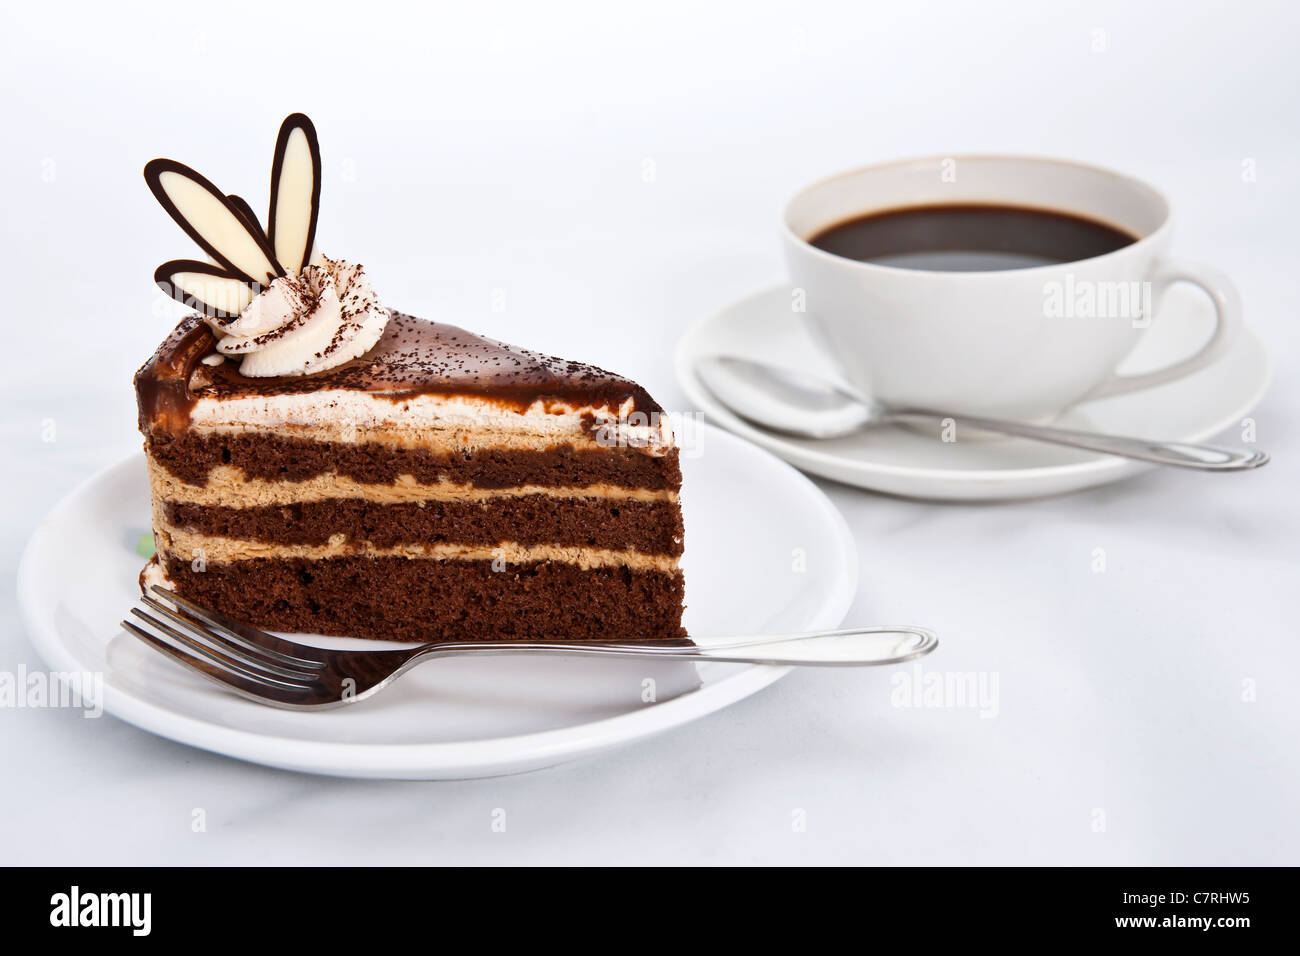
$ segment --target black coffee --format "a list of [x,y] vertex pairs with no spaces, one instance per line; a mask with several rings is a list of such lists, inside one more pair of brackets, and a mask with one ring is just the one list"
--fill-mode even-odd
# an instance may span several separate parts
[[817,248],[849,259],[917,270],[969,272],[1019,269],[1086,259],[1120,249],[1136,241],[1135,237],[1107,224],[1064,212],[998,205],[958,204],[910,207],[870,214],[833,225],[807,240]]

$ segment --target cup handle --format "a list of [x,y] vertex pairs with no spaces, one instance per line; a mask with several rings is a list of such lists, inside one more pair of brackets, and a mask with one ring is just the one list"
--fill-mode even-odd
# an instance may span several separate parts
[[1153,288],[1153,303],[1162,298],[1165,291],[1176,282],[1188,282],[1199,287],[1212,299],[1216,312],[1216,326],[1210,338],[1198,351],[1186,358],[1160,369],[1133,375],[1113,375],[1087,394],[1084,401],[1118,395],[1166,383],[1183,377],[1207,366],[1224,354],[1240,328],[1242,311],[1240,297],[1235,287],[1225,274],[1212,267],[1184,262],[1163,260],[1156,263],[1150,278]]

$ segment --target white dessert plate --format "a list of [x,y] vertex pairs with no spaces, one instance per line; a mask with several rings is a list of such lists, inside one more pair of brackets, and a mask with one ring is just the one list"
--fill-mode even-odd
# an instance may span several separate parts
[[[781,286],[752,295],[693,325],[678,344],[675,367],[684,392],[708,420],[761,445],[804,471],[875,491],[916,498],[978,501],[1035,497],[1064,493],[1113,482],[1157,466],[1080,450],[1017,439],[944,442],[905,427],[885,426],[834,440],[805,440],[769,432],[740,419],[716,400],[694,371],[697,360],[712,355],[738,355],[791,366],[835,378],[836,373],[805,330],[806,316],[792,312],[790,290]],[[1215,364],[1171,384],[1071,407],[1055,423],[1063,427],[1156,439],[1203,442],[1238,426],[1263,395],[1271,374],[1271,364],[1261,341],[1245,328],[1227,353]],[[1195,351],[1214,323],[1210,303],[1195,289],[1176,287],[1170,290],[1151,326],[1120,371],[1132,372],[1159,367]],[[1205,476],[1205,480],[1250,480],[1246,475]],[[1223,444],[1238,444],[1235,432],[1222,438]]]
[[[473,778],[532,770],[608,750],[712,713],[765,687],[787,673],[789,668],[622,660],[498,657],[430,662],[410,673],[377,697],[337,711],[301,713],[273,709],[228,694],[128,636],[118,624],[138,596],[136,539],[150,528],[144,456],[134,456],[91,477],[49,513],[27,546],[17,579],[20,604],[30,638],[52,672],[102,674],[105,711],[160,736],[233,757],[286,769],[342,776],[419,779]],[[831,628],[841,623],[857,590],[857,556],[852,536],[833,504],[808,479],[770,454],[719,429],[697,424],[683,455],[688,630],[694,635],[722,636]],[[370,647],[374,642],[313,638],[321,643]]]

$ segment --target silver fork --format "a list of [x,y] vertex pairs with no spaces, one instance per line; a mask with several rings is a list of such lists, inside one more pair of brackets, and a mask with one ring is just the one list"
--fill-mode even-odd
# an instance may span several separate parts
[[150,588],[168,604],[146,593],[121,626],[134,636],[212,681],[244,697],[280,708],[324,710],[371,697],[418,663],[435,658],[469,655],[535,654],[644,658],[772,665],[841,666],[875,666],[901,663],[930,653],[939,643],[933,631],[913,626],[875,626],[740,639],[703,646],[685,644],[437,642],[404,649],[343,651],[301,644],[279,638],[199,606],[155,584]]

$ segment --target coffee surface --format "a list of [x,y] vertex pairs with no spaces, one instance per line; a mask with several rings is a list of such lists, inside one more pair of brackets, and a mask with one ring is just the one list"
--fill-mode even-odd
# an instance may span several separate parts
[[837,223],[807,240],[817,248],[844,258],[902,268],[933,271],[973,272],[1018,269],[1076,261],[1112,252],[1135,242],[1135,237],[1110,225],[1065,212],[1003,205],[958,204],[908,207],[874,213]]

